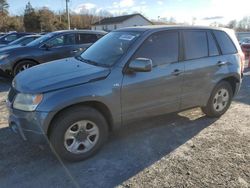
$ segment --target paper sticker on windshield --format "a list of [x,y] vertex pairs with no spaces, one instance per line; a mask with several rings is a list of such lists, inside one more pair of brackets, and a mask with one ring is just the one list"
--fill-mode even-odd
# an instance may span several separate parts
[[130,41],[134,39],[136,37],[132,35],[122,35],[119,39],[123,40],[127,40]]

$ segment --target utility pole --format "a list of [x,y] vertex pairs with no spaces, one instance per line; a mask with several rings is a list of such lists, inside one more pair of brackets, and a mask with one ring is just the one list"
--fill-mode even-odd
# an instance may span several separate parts
[[70,30],[71,29],[70,24],[70,14],[68,6],[69,0],[66,0],[66,11],[68,24],[68,29]]

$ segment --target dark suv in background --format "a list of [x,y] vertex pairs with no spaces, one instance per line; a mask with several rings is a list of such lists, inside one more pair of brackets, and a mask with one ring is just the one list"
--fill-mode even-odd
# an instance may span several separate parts
[[46,34],[39,38],[24,46],[13,48],[8,48],[4,50],[0,50],[0,74],[4,75],[8,75],[14,76],[18,74],[18,73],[35,65],[47,62],[64,58],[76,56],[82,52],[95,42],[106,34],[106,32],[99,31],[81,30],[71,30],[69,31],[58,31]]
[[39,65],[18,74],[14,80],[8,96],[9,115],[9,124],[13,131],[19,132],[24,140],[42,141],[48,138],[58,155],[67,160],[82,160],[94,154],[103,144],[107,138],[109,132],[118,128],[133,120],[188,109],[194,107],[201,107],[204,113],[210,117],[219,117],[227,111],[233,98],[239,90],[242,80],[244,57],[238,42],[232,30],[207,27],[198,27],[162,26],[160,27],[139,27],[123,29],[111,32],[95,43],[78,57],[63,59],[56,62]]

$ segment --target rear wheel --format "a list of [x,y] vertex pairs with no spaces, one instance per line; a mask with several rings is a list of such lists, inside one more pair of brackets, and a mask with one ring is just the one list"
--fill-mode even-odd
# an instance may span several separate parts
[[19,73],[27,69],[36,65],[37,64],[33,61],[27,60],[23,61],[22,61],[17,64],[14,69],[13,75],[15,76]]
[[106,120],[100,112],[92,108],[88,107],[78,107],[69,109],[58,116],[51,126],[52,128],[50,135],[50,140],[53,147],[56,153],[62,158],[66,160],[72,161],[76,161],[83,160],[95,154],[101,147],[106,140],[108,135],[108,126]]
[[222,81],[215,87],[210,97],[206,107],[202,107],[202,110],[207,116],[212,117],[219,117],[225,113],[228,109],[230,106],[232,100],[233,94],[232,88],[230,84],[228,82],[224,81]]

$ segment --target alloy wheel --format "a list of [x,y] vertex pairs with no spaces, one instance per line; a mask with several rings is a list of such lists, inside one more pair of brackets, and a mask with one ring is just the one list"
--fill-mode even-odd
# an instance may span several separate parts
[[67,150],[72,153],[76,154],[80,154],[85,153],[92,149],[96,144],[99,138],[99,129],[97,125],[93,122],[87,120],[83,120],[75,123],[70,126],[69,127],[65,133],[64,138],[64,145]]

